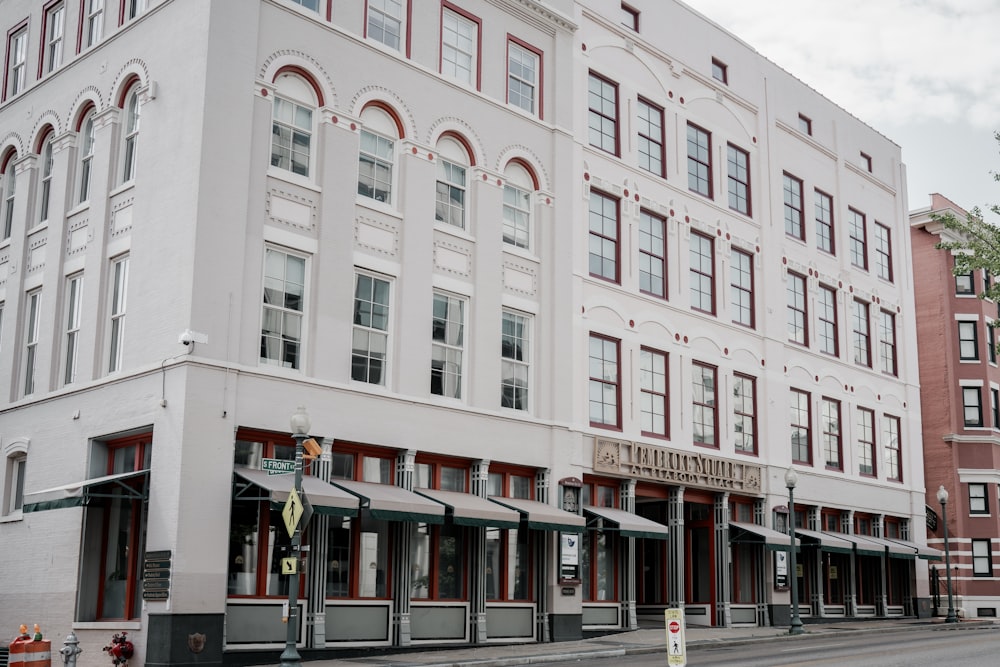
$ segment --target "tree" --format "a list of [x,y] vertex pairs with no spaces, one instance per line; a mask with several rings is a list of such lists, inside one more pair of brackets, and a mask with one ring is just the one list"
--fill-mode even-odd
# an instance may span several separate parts
[[[943,224],[945,228],[957,234],[961,240],[940,242],[935,246],[940,249],[951,251],[955,257],[954,276],[963,275],[978,269],[985,269],[994,279],[987,282],[984,290],[979,294],[979,298],[988,298],[1000,303],[1000,283],[996,280],[1000,275],[1000,228],[984,220],[980,207],[973,207],[964,220],[950,213],[942,215],[932,215],[932,219]],[[995,215],[1000,216],[1000,205],[994,204],[988,208]],[[994,180],[1000,183],[1000,172],[992,172]],[[995,132],[994,137],[1000,144],[1000,132]],[[992,323],[994,327],[1000,324],[999,320]]]

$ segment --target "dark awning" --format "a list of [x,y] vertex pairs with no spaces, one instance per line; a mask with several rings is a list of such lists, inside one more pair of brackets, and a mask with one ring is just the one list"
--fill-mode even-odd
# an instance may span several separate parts
[[837,532],[836,534],[823,531],[815,531],[804,529],[795,529],[796,535],[803,539],[803,543],[819,546],[820,550],[837,553],[851,553],[853,550],[853,543],[841,538],[842,534]]
[[[761,525],[730,521],[730,542],[736,542],[763,543],[767,549],[789,551],[791,544],[791,536]],[[795,542],[797,549],[802,544],[797,538]]]
[[890,541],[913,550],[917,557],[926,560],[942,560],[944,556],[943,552],[937,549],[921,544],[905,540],[893,538],[886,538]]
[[[585,506],[583,509],[585,514],[597,519],[600,523],[609,522],[613,525],[612,529],[616,528],[622,536],[627,537],[662,539],[668,539],[670,530],[667,526],[621,509],[601,507]],[[588,527],[592,527],[595,522],[588,522]]]
[[335,485],[359,498],[361,502],[361,508],[369,511],[371,516],[377,519],[444,524],[445,508],[442,504],[408,490],[393,485],[343,480],[333,480]]
[[[357,516],[359,503],[356,497],[312,475],[305,475],[302,479],[302,489],[316,513],[335,516]],[[243,499],[269,500],[276,505],[284,505],[290,492],[294,485],[294,475],[289,473],[273,475],[261,470],[245,468],[236,468],[234,472],[239,477],[265,492],[265,494],[254,496],[249,489],[238,489],[235,497]]]
[[863,536],[845,533],[837,533],[836,536],[841,539],[852,543],[857,554],[868,556],[884,556],[886,551],[884,546],[875,543]]
[[585,521],[583,517],[538,501],[533,500],[502,497],[489,497],[490,501],[517,511],[521,514],[530,529],[582,533],[585,528]]
[[[92,499],[117,497],[133,500],[142,500],[148,497],[148,469],[93,478],[32,493],[26,494],[23,506],[23,513],[34,512],[69,507],[88,505]],[[143,478],[140,483],[132,482],[141,477]]]
[[881,545],[890,558],[913,559],[916,557],[915,551],[893,541],[878,537],[863,535],[862,538],[877,545]]
[[445,506],[447,510],[447,515],[451,517],[453,523],[460,525],[473,526],[485,526],[499,528],[516,529],[520,522],[520,515],[517,511],[501,506],[486,499],[466,493],[420,488],[414,491]]

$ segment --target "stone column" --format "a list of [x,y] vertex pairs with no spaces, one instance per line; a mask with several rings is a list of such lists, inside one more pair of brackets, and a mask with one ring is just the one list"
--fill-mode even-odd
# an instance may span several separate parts
[[728,492],[714,494],[714,532],[715,541],[714,557],[716,589],[714,626],[722,627],[730,627],[732,623],[731,610],[731,568],[731,552],[729,542],[729,496]]
[[[486,527],[469,527],[468,531],[470,547],[470,560],[469,564],[470,580],[470,616],[469,621],[473,643],[484,643],[488,638],[488,632],[486,616],[486,581],[485,577],[486,559]],[[479,460],[472,465],[471,476],[472,494],[481,498],[487,498],[488,487],[489,460]]]
[[[620,602],[623,615],[623,626],[630,630],[638,630],[638,624],[636,604],[636,579],[637,575],[636,560],[636,537],[621,537],[622,559],[621,557],[622,596]],[[636,483],[635,479],[623,480],[620,486],[621,509],[635,514],[635,491]]]
[[[391,523],[391,530],[395,547],[392,557],[393,579],[393,616],[395,645],[408,646],[411,642],[410,619],[410,591],[411,587],[410,562],[414,523],[401,521]],[[398,454],[396,462],[395,478],[396,486],[412,491],[415,463],[415,450],[406,450]]]
[[669,607],[683,609],[685,605],[685,554],[684,487],[670,487],[668,501],[668,519],[669,537],[667,565]]

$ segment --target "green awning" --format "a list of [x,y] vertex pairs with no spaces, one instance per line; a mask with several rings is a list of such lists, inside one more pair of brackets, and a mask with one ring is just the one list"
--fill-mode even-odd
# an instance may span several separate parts
[[582,533],[585,529],[585,521],[582,516],[560,509],[539,501],[526,499],[491,496],[490,501],[519,512],[529,529],[575,533]]
[[[731,521],[729,524],[730,528],[730,542],[741,543],[753,543],[762,544],[769,550],[789,551],[791,546],[791,536],[761,525]],[[801,544],[800,539],[795,539],[796,549],[800,548]]]
[[856,536],[883,547],[884,551],[891,558],[908,559],[912,560],[916,558],[916,552],[912,549],[906,547],[898,543],[883,538],[872,536],[865,535],[861,536]]
[[823,531],[815,531],[804,529],[796,529],[795,532],[798,537],[803,538],[803,544],[817,546],[821,549],[819,550],[835,553],[843,553],[848,554],[853,552],[853,543],[841,538],[842,534],[836,534]]
[[[144,469],[99,477],[27,494],[24,499],[23,512],[27,513],[55,509],[88,505],[93,499],[110,498],[120,498],[132,500],[145,500],[148,496],[148,469]],[[144,478],[139,482],[140,477]]]
[[913,550],[917,558],[928,560],[943,560],[944,554],[942,551],[925,545],[905,540],[893,538],[885,538],[889,541]]
[[837,537],[854,545],[854,549],[858,555],[872,556],[876,556],[880,557],[885,555],[886,551],[884,545],[879,545],[862,536],[845,533],[836,533]]
[[609,529],[607,523],[611,523],[610,530],[617,530],[623,537],[629,537],[659,539],[669,539],[669,530],[667,526],[627,511],[613,508],[586,506],[583,508],[585,515],[591,516],[591,521],[588,521],[588,527],[593,527],[600,524],[605,529]]
[[520,515],[517,511],[501,506],[486,499],[466,493],[418,488],[415,492],[445,506],[447,515],[454,524],[469,526],[484,526],[497,528],[516,529],[520,522]]
[[[234,471],[237,477],[251,484],[236,489],[235,498],[249,500],[268,500],[279,509],[283,507],[294,484],[294,477],[293,473],[277,474],[269,474],[265,471],[245,468],[236,468]],[[358,512],[358,498],[312,475],[305,475],[302,479],[302,489],[316,513],[333,516],[356,516]]]
[[408,490],[393,485],[345,480],[334,480],[333,484],[357,497],[360,501],[361,509],[368,510],[373,518],[385,520],[419,522],[435,524],[444,524],[445,508],[442,504]]

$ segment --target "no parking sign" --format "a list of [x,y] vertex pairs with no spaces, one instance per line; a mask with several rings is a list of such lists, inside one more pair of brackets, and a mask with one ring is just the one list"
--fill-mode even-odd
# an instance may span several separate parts
[[685,628],[683,609],[676,609],[672,608],[664,610],[664,616],[666,632],[668,666],[686,667],[686,657]]

